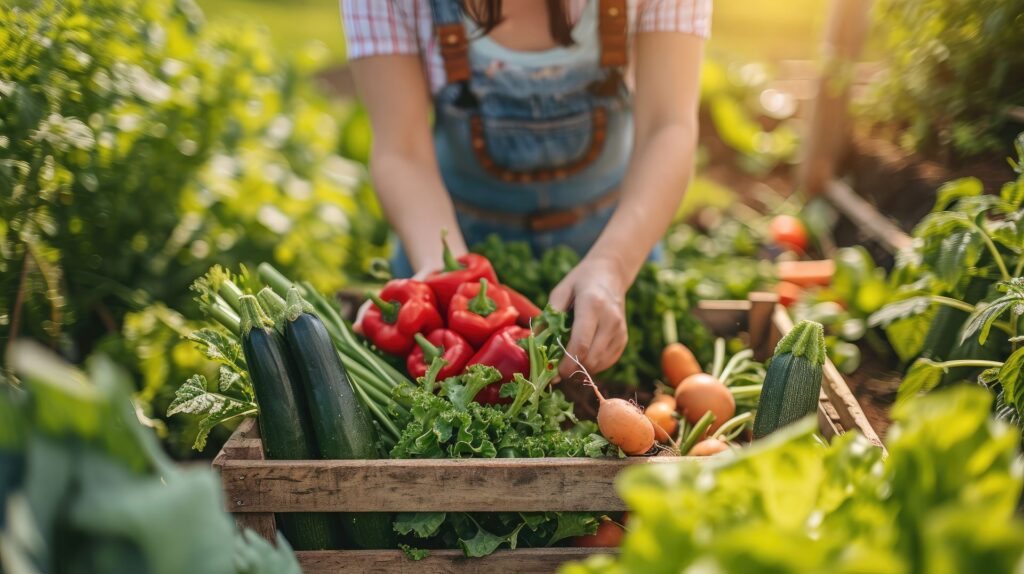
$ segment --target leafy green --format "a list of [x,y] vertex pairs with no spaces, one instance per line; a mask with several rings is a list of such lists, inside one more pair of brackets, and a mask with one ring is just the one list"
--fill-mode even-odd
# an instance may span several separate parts
[[218,385],[222,393],[208,391],[208,382],[203,375],[193,375],[176,391],[174,400],[170,405],[166,414],[170,416],[181,413],[197,415],[204,415],[199,421],[199,429],[194,442],[194,449],[204,450],[209,432],[217,425],[242,417],[256,415],[258,408],[253,400],[239,399],[232,395],[247,394],[248,389],[241,386],[241,376],[222,366],[220,380]]
[[[524,341],[531,362],[528,377],[518,373],[515,380],[502,386],[501,396],[513,399],[509,405],[482,405],[472,400],[481,389],[501,379],[497,369],[481,365],[471,366],[462,374],[437,383],[435,379],[443,360],[435,360],[417,385],[407,384],[397,387],[393,394],[395,404],[405,407],[407,415],[397,417],[396,422],[402,433],[389,455],[393,458],[582,457],[619,456],[619,451],[600,436],[594,423],[577,421],[571,404],[561,392],[550,387],[563,353],[561,343],[567,333],[564,315],[547,308],[535,323],[535,331]],[[569,537],[594,533],[598,525],[595,513],[488,513],[436,512],[432,513],[401,513],[395,518],[394,530],[408,538],[410,544],[461,548],[467,556],[485,556],[504,545],[549,546]]]
[[4,568],[14,572],[84,572],[175,574],[186,571],[201,574],[298,574],[299,567],[285,539],[278,537],[275,547],[250,531],[238,532],[232,519],[222,510],[224,504],[220,481],[214,473],[200,467],[183,468],[175,466],[160,449],[153,433],[141,425],[130,401],[125,373],[103,356],[90,361],[88,375],[71,368],[51,354],[27,343],[18,343],[13,350],[13,366],[24,385],[25,396],[13,401],[4,394],[0,403],[17,409],[20,416],[3,422],[20,425],[24,440],[24,464],[4,465],[18,474],[13,481],[0,482],[0,507],[6,510],[0,529]]
[[1022,488],[1021,466],[1016,462],[1017,432],[988,418],[992,397],[978,388],[962,387],[905,402],[894,409],[895,426],[889,431],[887,459],[858,434],[842,435],[826,447],[813,436],[814,421],[808,419],[733,455],[702,464],[689,461],[671,465],[647,465],[627,470],[618,480],[618,490],[631,508],[630,527],[618,558],[601,557],[564,567],[564,574],[639,572],[674,574],[679,572],[812,573],[1012,572],[1024,564],[1024,524],[1013,514]]

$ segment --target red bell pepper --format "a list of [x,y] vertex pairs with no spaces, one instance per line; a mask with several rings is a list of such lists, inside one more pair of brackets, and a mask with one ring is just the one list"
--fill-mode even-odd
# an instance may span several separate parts
[[455,259],[447,243],[445,236],[442,232],[444,270],[429,274],[424,281],[434,290],[441,312],[446,312],[452,298],[460,286],[465,283],[475,283],[482,278],[486,279],[493,285],[499,285],[494,269],[488,259],[479,254],[467,253]]
[[531,319],[535,318],[542,313],[541,309],[526,297],[517,291],[506,285],[504,285],[500,288],[507,293],[512,304],[517,310],[519,314],[517,322],[520,326],[529,327]]
[[408,279],[391,280],[384,286],[379,295],[370,295],[373,303],[366,312],[362,322],[363,333],[370,341],[384,352],[404,357],[412,348],[415,334],[433,331],[443,326],[443,321],[436,305],[436,299],[430,287],[419,281]]
[[461,374],[467,363],[474,353],[468,342],[461,336],[455,332],[448,329],[438,329],[433,331],[426,337],[419,333],[413,336],[417,345],[408,356],[406,364],[409,375],[415,379],[424,376],[433,360],[440,355],[448,363],[440,370],[436,380],[440,381]]
[[511,302],[507,293],[494,283],[489,283],[487,279],[481,278],[478,283],[466,283],[459,287],[448,308],[448,327],[461,335],[474,346],[482,345],[494,332],[503,327],[515,324],[518,312]]
[[531,334],[531,330],[513,325],[502,328],[496,332],[476,353],[469,361],[466,366],[481,364],[493,367],[501,373],[502,379],[498,382],[490,384],[478,393],[475,400],[481,404],[505,404],[513,402],[511,398],[499,398],[500,388],[502,384],[512,381],[516,372],[527,376],[530,371],[530,361],[526,349],[520,344],[520,340],[527,339]]

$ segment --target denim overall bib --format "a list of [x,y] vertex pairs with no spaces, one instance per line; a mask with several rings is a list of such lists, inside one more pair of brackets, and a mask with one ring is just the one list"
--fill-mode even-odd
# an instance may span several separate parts
[[[436,35],[441,49],[448,84],[435,95],[434,143],[440,172],[455,205],[459,225],[468,245],[474,245],[493,233],[508,241],[528,241],[536,255],[555,245],[567,245],[582,255],[591,247],[611,217],[632,150],[633,122],[630,96],[621,78],[627,60],[627,0],[590,0],[572,32],[576,44],[540,52],[515,52],[482,35],[462,11],[459,0],[430,0]],[[397,277],[413,273],[400,247],[392,267]]]

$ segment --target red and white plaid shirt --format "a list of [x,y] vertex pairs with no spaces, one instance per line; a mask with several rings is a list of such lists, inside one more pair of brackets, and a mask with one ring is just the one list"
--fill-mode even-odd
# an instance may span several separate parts
[[[379,55],[421,54],[432,91],[436,93],[445,83],[445,74],[439,46],[435,38],[429,0],[341,0],[341,10],[346,35],[347,53],[350,59]],[[703,38],[710,37],[712,0],[628,0],[630,41],[640,32],[663,31],[693,34]],[[588,0],[569,0],[573,21],[578,18]]]

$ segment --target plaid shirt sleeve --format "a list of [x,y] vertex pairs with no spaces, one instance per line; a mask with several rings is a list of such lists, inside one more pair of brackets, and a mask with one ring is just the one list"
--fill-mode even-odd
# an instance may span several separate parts
[[658,31],[677,32],[692,34],[706,39],[710,37],[712,9],[712,0],[640,0],[637,13],[636,32],[654,32]]
[[353,59],[379,55],[418,54],[418,48],[415,11],[417,0],[341,0],[341,12],[345,32],[348,58]]

